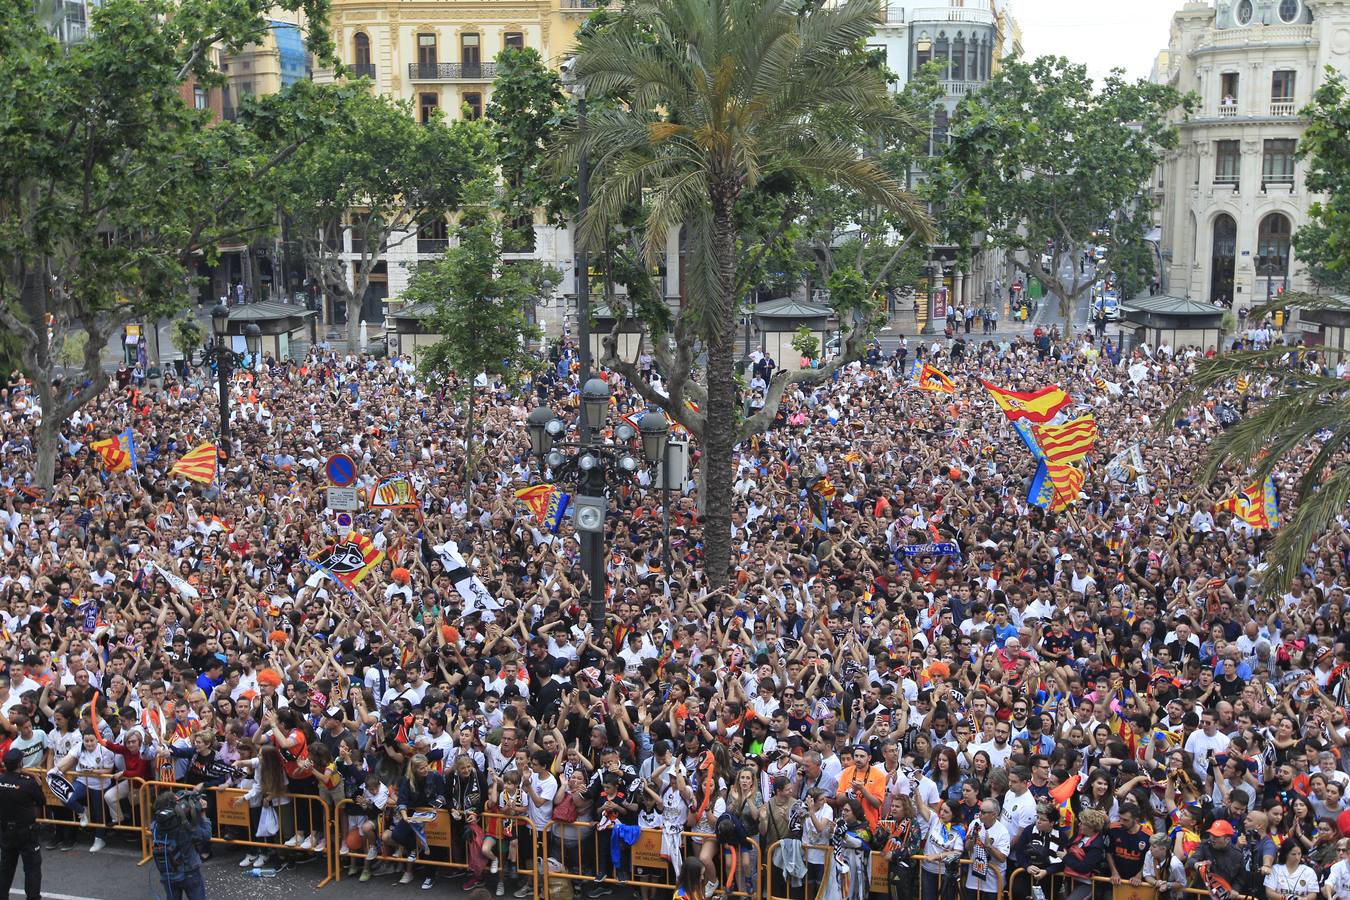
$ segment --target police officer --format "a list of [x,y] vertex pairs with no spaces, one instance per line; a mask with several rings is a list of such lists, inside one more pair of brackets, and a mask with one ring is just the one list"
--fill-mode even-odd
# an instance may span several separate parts
[[34,832],[34,822],[46,801],[43,792],[35,778],[21,771],[24,753],[18,749],[10,749],[3,756],[4,773],[0,775],[0,897],[8,897],[20,857],[24,865],[26,900],[41,900],[41,855],[39,843]]

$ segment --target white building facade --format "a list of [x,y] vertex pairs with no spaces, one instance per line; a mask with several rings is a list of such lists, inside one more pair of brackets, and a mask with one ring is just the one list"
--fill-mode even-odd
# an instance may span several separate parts
[[1231,304],[1234,309],[1257,306],[1283,289],[1304,290],[1312,287],[1292,251],[1292,234],[1305,224],[1313,198],[1305,188],[1305,166],[1294,158],[1305,123],[1298,114],[1324,79],[1326,66],[1350,73],[1350,2],[1346,0],[1218,0],[1214,3],[1192,1],[1174,15],[1168,49],[1155,67],[1155,79],[1198,96],[1198,105],[1187,118],[1175,111],[1181,142],[1163,161],[1157,188],[1161,196],[1160,243],[1165,291],[1177,297]]

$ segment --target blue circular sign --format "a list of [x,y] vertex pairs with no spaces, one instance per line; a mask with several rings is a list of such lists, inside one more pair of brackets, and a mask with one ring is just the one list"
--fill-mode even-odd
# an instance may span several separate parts
[[352,517],[349,513],[343,512],[337,515],[336,522],[339,527],[351,527],[352,523]]
[[344,453],[339,453],[331,456],[326,462],[326,474],[328,479],[334,486],[341,487],[350,486],[356,479],[356,465],[352,457]]

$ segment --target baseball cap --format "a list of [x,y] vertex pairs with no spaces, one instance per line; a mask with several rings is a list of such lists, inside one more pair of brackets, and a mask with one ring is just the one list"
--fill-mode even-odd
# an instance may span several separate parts
[[1234,833],[1234,829],[1231,823],[1227,820],[1219,819],[1208,830],[1208,834],[1218,836],[1232,836]]

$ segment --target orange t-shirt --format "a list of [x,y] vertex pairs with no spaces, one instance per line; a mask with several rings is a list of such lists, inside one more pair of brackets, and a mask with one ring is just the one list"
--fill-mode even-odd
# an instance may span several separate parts
[[857,780],[862,782],[859,786],[860,799],[865,817],[870,827],[875,828],[880,817],[881,805],[874,806],[861,797],[861,788],[866,787],[870,793],[884,803],[886,792],[887,777],[883,769],[874,765],[869,765],[865,774],[859,777],[856,766],[850,765],[841,772],[836,797],[845,798]]
[[[295,728],[288,737],[297,742],[283,752],[282,763],[284,771],[288,778],[309,777],[314,774],[309,770],[300,773],[299,761],[307,759],[307,740],[303,731]],[[281,749],[280,745],[276,740],[276,735],[273,735],[273,742]],[[288,754],[291,758],[287,758]]]

